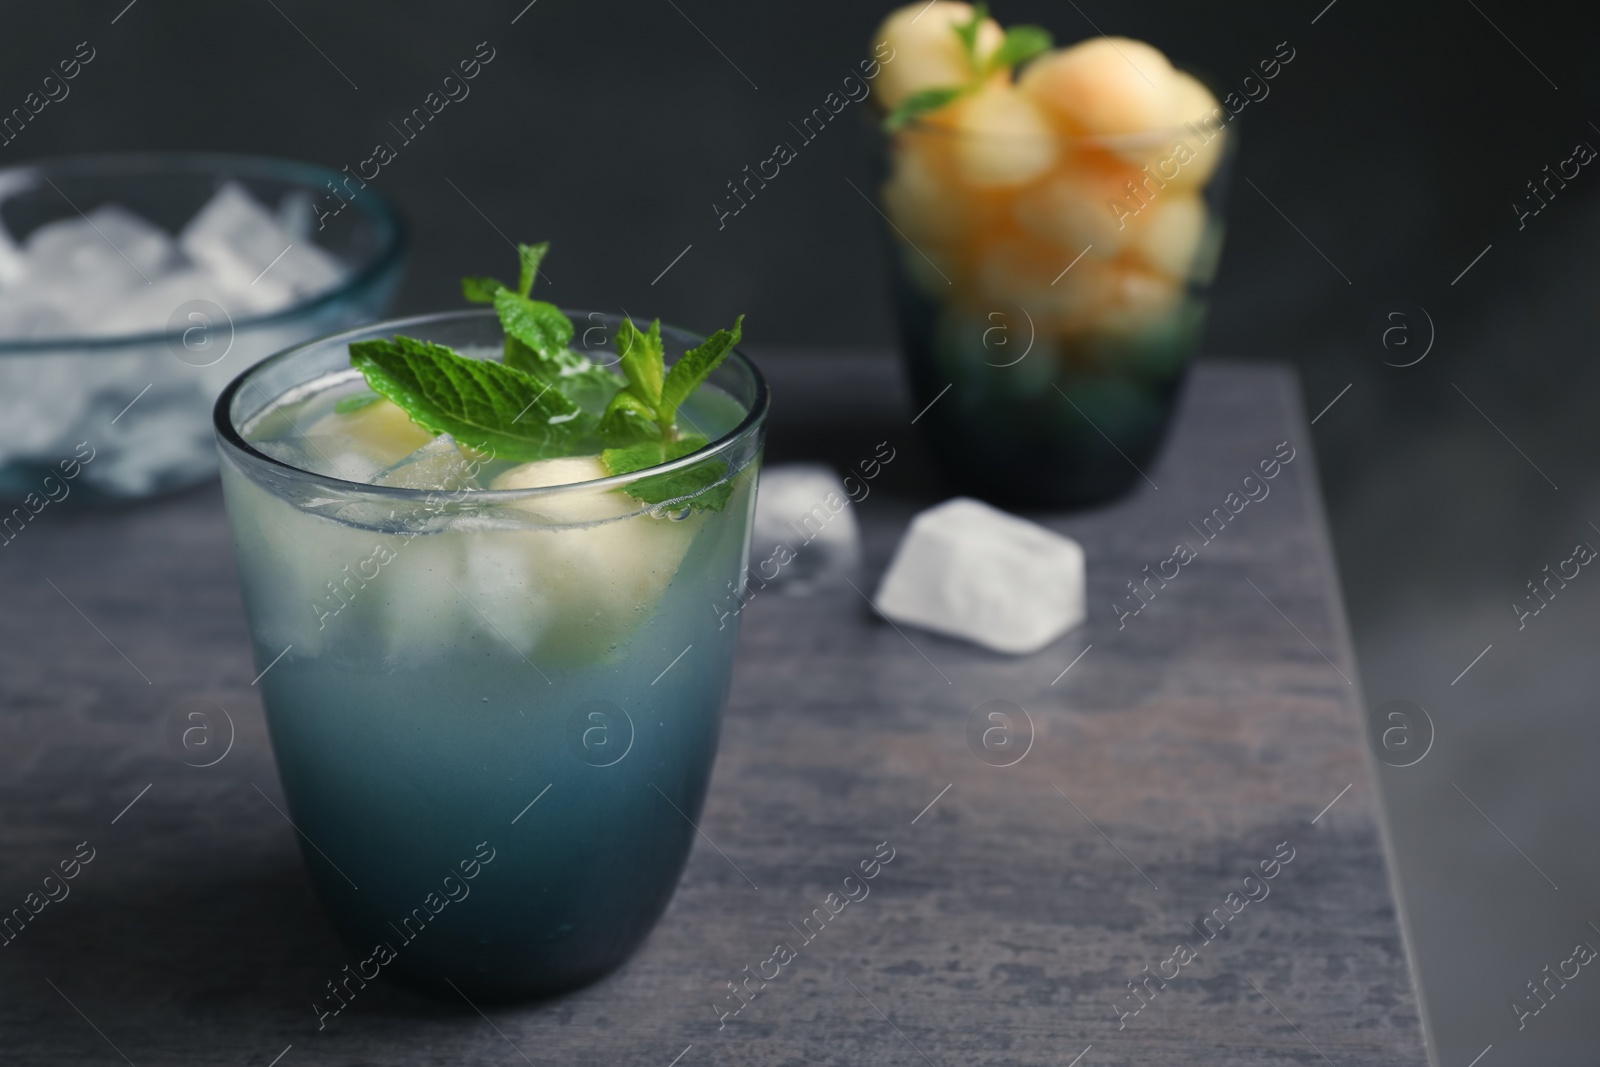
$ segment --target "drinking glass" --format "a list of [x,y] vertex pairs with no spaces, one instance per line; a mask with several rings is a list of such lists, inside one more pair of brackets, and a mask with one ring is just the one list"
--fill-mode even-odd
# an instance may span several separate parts
[[[423,989],[499,1000],[556,993],[591,981],[618,965],[647,935],[671,897],[692,844],[714,757],[738,631],[738,614],[718,607],[739,602],[768,400],[758,369],[735,351],[700,390],[719,403],[685,407],[712,443],[682,460],[615,478],[528,490],[405,489],[350,482],[309,472],[252,446],[243,430],[275,401],[360,376],[349,365],[349,343],[402,333],[470,353],[499,351],[503,335],[492,311],[467,311],[375,325],[287,350],[233,380],[214,408],[223,482],[267,720],[290,816],[317,893],[359,962],[334,978],[320,1012],[359,993],[348,975],[388,974]],[[716,471],[726,504],[705,509],[702,497],[651,508],[619,492],[642,477],[694,468]],[[570,311],[599,362],[613,363],[615,317]],[[669,361],[701,341],[681,330],[662,330]]]
[[917,419],[941,468],[960,489],[1004,506],[1082,506],[1115,497],[1137,483],[1157,455],[1202,332],[1207,291],[1217,268],[1223,237],[1221,202],[1225,164],[1236,132],[1212,118],[1168,131],[1115,137],[1026,136],[962,131],[934,119],[913,122],[887,135],[880,203],[885,217],[893,296]]

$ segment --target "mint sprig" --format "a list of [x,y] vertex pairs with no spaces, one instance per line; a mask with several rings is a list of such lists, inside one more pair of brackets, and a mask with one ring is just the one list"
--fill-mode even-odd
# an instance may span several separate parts
[[952,28],[962,43],[971,68],[977,70],[979,65],[977,58],[977,39],[981,26],[989,17],[988,5],[981,0],[973,6],[971,18],[967,22],[954,24]]
[[[646,333],[627,320],[618,328],[616,343],[628,383],[611,402],[600,426],[601,437],[612,437],[611,445],[601,455],[601,462],[612,476],[631,473],[685,457],[709,444],[703,435],[682,433],[676,425],[679,407],[723,361],[742,336],[742,315],[730,330],[720,330],[678,359],[670,370],[666,369],[658,319]],[[661,504],[691,497],[692,506],[716,510],[725,506],[731,492],[725,460],[710,459],[682,470],[641,479],[627,487],[629,494],[646,503]]]
[[[678,471],[641,478],[628,486],[627,493],[643,502],[656,505],[685,500],[694,508],[713,511],[725,508],[734,486],[726,479],[727,463],[714,458]],[[706,446],[709,442],[703,435],[687,434],[668,442],[647,442],[622,449],[607,449],[601,460],[612,474],[630,473],[684,457]]]
[[1050,50],[1054,46],[1053,38],[1049,31],[1034,25],[1018,25],[1006,30],[1002,44],[991,59],[988,72],[1018,66]]
[[942,109],[969,92],[969,87],[943,87],[919,90],[906,97],[884,120],[884,127],[893,133],[926,114]]
[[469,301],[494,305],[505,334],[503,362],[508,366],[521,370],[553,386],[592,414],[599,415],[618,385],[615,375],[569,349],[575,327],[556,305],[529,297],[539,269],[549,250],[549,241],[535,245],[519,244],[519,283],[515,291],[490,276],[470,276],[462,279],[462,293]]
[[989,16],[987,5],[980,2],[974,6],[972,16],[968,21],[952,25],[967,58],[971,77],[962,85],[928,88],[912,93],[884,118],[884,128],[892,133],[925,115],[942,109],[959,99],[978,91],[997,71],[1016,67],[1050,50],[1054,41],[1049,31],[1035,25],[1018,25],[1007,30],[1000,46],[986,62],[980,62],[978,55],[978,40],[981,27]]
[[[416,424],[434,434],[448,433],[470,449],[515,462],[600,453],[601,464],[610,475],[634,473],[688,456],[709,444],[703,435],[678,430],[678,409],[725,359],[742,335],[742,315],[731,330],[719,330],[667,368],[658,319],[646,332],[624,319],[615,336],[621,377],[570,349],[574,324],[554,305],[529,296],[550,245],[518,245],[520,268],[516,290],[488,276],[469,276],[461,282],[466,300],[494,306],[506,337],[501,361],[467,358],[446,346],[401,336],[351,344],[351,360],[374,392],[401,407]],[[651,506],[685,500],[693,507],[714,510],[724,508],[731,494],[726,461],[710,459],[678,471],[640,478],[623,490]],[[375,397],[342,401],[337,411],[354,411]]]

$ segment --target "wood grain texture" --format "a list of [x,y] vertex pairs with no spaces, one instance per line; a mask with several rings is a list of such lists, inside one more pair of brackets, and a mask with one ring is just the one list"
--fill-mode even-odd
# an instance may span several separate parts
[[[560,1001],[515,1007],[437,1003],[377,984],[319,1034],[310,1002],[350,958],[319,914],[284,816],[256,691],[220,495],[214,486],[127,512],[41,514],[0,558],[0,911],[18,905],[84,839],[97,858],[1,952],[0,1044],[6,1064],[270,1064],[324,1064],[672,1064],[934,1064],[1065,1064],[1100,1065],[1425,1063],[1418,1015],[1389,886],[1362,732],[1359,694],[1298,397],[1287,371],[1213,363],[1197,371],[1165,457],[1132,497],[1090,515],[1037,517],[1083,542],[1089,559],[1090,622],[1034,656],[1013,659],[883,622],[866,603],[910,515],[943,495],[916,442],[894,365],[883,358],[770,358],[776,400],[769,461],[823,457],[848,467],[886,440],[897,452],[859,508],[867,566],[855,583],[797,597],[764,590],[745,608],[739,660],[701,837],[674,902],[645,947],[615,975]],[[197,698],[225,707],[237,734],[228,756],[208,769],[184,766],[164,738],[176,708]],[[1032,748],[1012,767],[988,766],[968,746],[968,721],[989,700],[1014,701],[1032,721]],[[1203,547],[1192,528],[1283,440],[1299,451],[1270,489]],[[896,851],[870,888],[805,942],[796,928],[884,840]],[[1120,631],[1110,603],[1184,539],[1199,555]],[[1295,859],[1209,943],[1195,929],[1283,841]],[[782,941],[797,957],[721,1027],[714,1006]],[[1198,955],[1135,1016],[1128,985],[1186,941]],[[826,383],[846,365],[862,388],[833,404]]]

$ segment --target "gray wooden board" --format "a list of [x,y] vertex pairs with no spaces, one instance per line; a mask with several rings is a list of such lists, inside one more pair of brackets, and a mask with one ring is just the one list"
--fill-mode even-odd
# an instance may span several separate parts
[[[471,1008],[376,984],[319,1033],[311,1003],[349,957],[318,912],[281,801],[258,699],[220,496],[214,485],[140,508],[89,515],[48,507],[0,555],[0,911],[17,905],[85,839],[96,859],[0,953],[0,1061],[9,1064],[329,1064],[935,1064],[1415,1064],[1426,1063],[1363,743],[1360,699],[1298,393],[1285,370],[1205,363],[1193,378],[1170,447],[1133,496],[1090,514],[1038,518],[1082,541],[1089,559],[1090,621],[1036,655],[1016,659],[882,622],[848,585],[797,597],[764,590],[748,605],[721,748],[695,850],[673,904],[641,951],[617,973],[576,994],[544,1004]],[[856,584],[870,594],[910,516],[943,494],[918,445],[894,364],[879,357],[775,355],[768,360],[776,401],[769,462],[823,456],[843,468],[887,441],[896,453],[859,506],[867,564]],[[215,701],[232,717],[233,749],[212,768],[190,768],[174,757],[165,733],[189,700]],[[968,745],[973,710],[997,698],[1026,709],[1033,745],[1013,767],[989,766]],[[1285,439],[1298,457],[1208,545],[1190,529]],[[805,942],[795,928],[884,840],[896,853],[869,889]],[[1110,602],[1184,539],[1199,555],[1120,631]],[[1208,943],[1194,929],[1283,841],[1295,858]],[[797,956],[722,1025],[712,1005],[786,941]],[[1135,1015],[1127,983],[1161,967],[1182,941],[1198,954]]]

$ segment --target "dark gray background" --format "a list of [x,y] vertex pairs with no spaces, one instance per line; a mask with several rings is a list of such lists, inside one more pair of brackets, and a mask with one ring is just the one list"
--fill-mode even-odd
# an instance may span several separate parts
[[[1146,38],[1220,85],[1235,84],[1286,39],[1298,57],[1244,113],[1207,351],[1295,363],[1311,416],[1349,387],[1314,430],[1370,707],[1400,696],[1427,706],[1439,736],[1423,764],[1382,773],[1407,910],[1442,1063],[1463,1065],[1492,1042],[1494,1062],[1591,1062],[1599,1045],[1600,978],[1584,976],[1519,1035],[1508,1001],[1600,917],[1600,866],[1593,854],[1596,658],[1600,579],[1585,575],[1520,633],[1508,605],[1528,581],[1597,530],[1594,331],[1599,178],[1592,164],[1520,233],[1511,203],[1580,139],[1600,147],[1600,58],[1593,8],[1486,0],[1414,4],[1351,0],[1278,3],[1015,3],[998,8],[1004,22],[1039,21],[1070,41],[1100,30]],[[11,6],[0,20],[0,112],[15,106],[82,39],[99,51],[71,89],[0,153],[0,163],[77,151],[211,147],[356,165],[479,41],[488,41],[497,58],[373,183],[413,220],[414,253],[402,311],[456,305],[455,278],[509,262],[504,239],[553,239],[548,296],[571,306],[603,302],[703,330],[745,311],[756,344],[867,349],[892,344],[875,214],[845,179],[867,190],[873,137],[848,111],[721,233],[711,206],[745,164],[757,162],[848,73],[884,8],[840,1],[754,5],[718,0],[359,5],[260,0],[215,4],[112,0]],[[1380,339],[1389,312],[1405,312],[1414,347],[1385,350]],[[1421,308],[1435,323],[1436,344],[1421,365],[1395,370],[1426,340]],[[1489,644],[1494,647],[1454,686],[1450,681]],[[650,282],[689,244],[694,246],[657,285]]]

